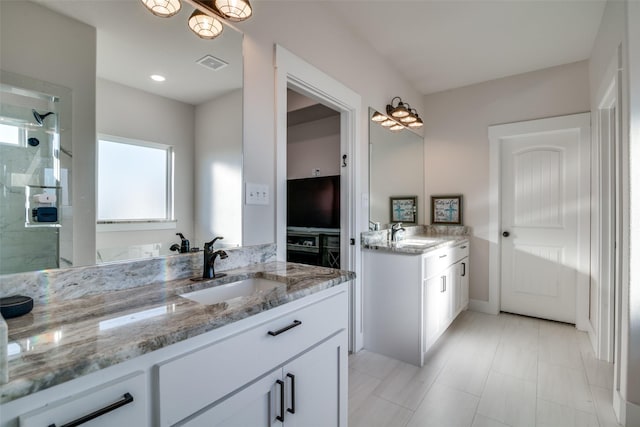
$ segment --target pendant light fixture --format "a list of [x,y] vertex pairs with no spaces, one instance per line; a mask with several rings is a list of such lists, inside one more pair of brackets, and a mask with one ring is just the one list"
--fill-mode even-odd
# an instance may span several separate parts
[[203,39],[213,39],[222,33],[223,29],[222,23],[216,18],[208,15],[196,9],[189,18],[188,24],[191,30],[199,37]]
[[218,11],[228,20],[234,22],[240,22],[249,18],[252,14],[252,9],[248,0],[215,0],[214,4]]
[[[245,20],[252,16],[253,11],[249,0],[182,0],[193,6],[195,10],[191,15],[188,21],[188,25],[197,36],[204,39],[213,39],[222,33],[223,29],[223,20],[227,20],[233,22],[240,22]],[[142,4],[152,13],[157,16],[166,18],[177,14],[181,8],[181,0],[141,0]]]
[[181,8],[181,4],[180,0],[141,0],[145,7],[149,10],[155,15],[161,17],[170,17],[178,13]]
[[[422,120],[419,116],[417,110],[411,108],[409,104],[403,103],[400,97],[394,97],[391,102],[391,103],[386,106],[386,115],[376,111],[371,118],[371,120],[392,131],[400,131],[407,128],[416,129],[421,128],[424,124]],[[398,100],[397,104],[393,105],[396,100]]]

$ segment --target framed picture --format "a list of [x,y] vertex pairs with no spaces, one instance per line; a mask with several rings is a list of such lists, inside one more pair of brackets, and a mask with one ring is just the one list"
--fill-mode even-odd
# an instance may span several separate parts
[[462,195],[449,195],[447,196],[432,196],[431,198],[432,224],[439,224],[462,225]]
[[390,214],[391,222],[415,223],[417,214],[417,196],[398,196],[396,197],[390,197]]

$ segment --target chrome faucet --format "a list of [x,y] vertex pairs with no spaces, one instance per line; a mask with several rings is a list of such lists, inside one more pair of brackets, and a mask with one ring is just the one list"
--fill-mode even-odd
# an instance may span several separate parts
[[202,279],[211,279],[216,278],[223,277],[227,274],[221,273],[216,274],[214,268],[215,261],[218,256],[222,259],[226,259],[228,255],[224,250],[220,250],[214,251],[213,248],[214,243],[218,240],[222,240],[224,238],[219,236],[214,238],[213,240],[204,244],[204,253],[203,270],[203,274]]
[[393,224],[391,229],[390,238],[392,243],[396,243],[399,240],[404,236],[405,229],[402,227],[402,223],[398,221],[398,223]]

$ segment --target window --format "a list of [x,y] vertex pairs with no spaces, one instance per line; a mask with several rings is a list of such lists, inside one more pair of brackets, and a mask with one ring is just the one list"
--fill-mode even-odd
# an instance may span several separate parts
[[23,145],[24,137],[24,131],[20,127],[12,125],[0,123],[0,143],[2,143],[15,146],[19,146]]
[[97,214],[99,223],[124,222],[153,222],[173,220],[173,151],[170,146],[109,136],[100,136],[98,143],[98,210]]

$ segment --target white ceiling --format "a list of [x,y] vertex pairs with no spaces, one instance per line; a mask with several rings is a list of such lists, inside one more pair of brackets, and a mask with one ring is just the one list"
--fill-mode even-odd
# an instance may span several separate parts
[[[416,89],[425,94],[582,60],[589,58],[605,5],[605,0],[335,0],[321,2],[336,18],[369,44],[404,76]],[[166,19],[154,17],[136,0],[36,0],[50,8],[96,27],[98,36],[98,54],[97,73],[101,77],[195,105],[242,85],[242,69],[241,34],[226,26],[221,38],[212,41],[200,40],[187,29],[186,21],[191,11],[186,5],[177,17]],[[193,62],[207,54],[211,54],[231,64],[218,72],[210,71]],[[168,80],[162,84],[152,82],[148,76],[153,73],[164,74]]]
[[[38,0],[44,6],[97,28],[97,75],[102,78],[187,103],[196,105],[238,88],[242,87],[242,34],[227,26],[220,37],[213,40],[203,40],[196,37],[187,27],[187,20],[192,11],[186,4],[177,16],[170,19],[157,18],[146,10],[139,0]],[[194,62],[208,54],[223,60],[230,64],[217,71],[212,71]],[[162,83],[154,82],[148,77],[152,74],[162,74],[168,79]]]
[[589,58],[605,6],[605,0],[501,0],[497,1],[475,0],[385,0],[338,0],[325,2],[330,11],[356,34],[366,41],[402,74],[419,91],[426,94],[582,60]]

